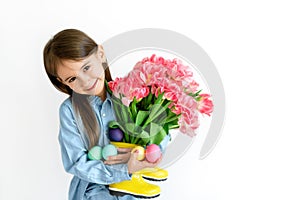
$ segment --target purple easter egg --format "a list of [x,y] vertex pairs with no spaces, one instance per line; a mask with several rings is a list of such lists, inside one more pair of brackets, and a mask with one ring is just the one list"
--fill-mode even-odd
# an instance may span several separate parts
[[118,128],[114,129],[110,129],[109,132],[109,137],[111,141],[120,142],[123,140],[124,135],[122,131]]

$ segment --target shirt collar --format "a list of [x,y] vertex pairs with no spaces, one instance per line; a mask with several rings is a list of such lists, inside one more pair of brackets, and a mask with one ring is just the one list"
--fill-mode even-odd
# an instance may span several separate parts
[[106,100],[105,98],[104,103],[101,98],[97,96],[89,96],[88,98],[90,102],[91,105],[97,104],[101,105],[106,102],[110,103],[111,105],[112,103],[111,96],[107,91],[106,94]]

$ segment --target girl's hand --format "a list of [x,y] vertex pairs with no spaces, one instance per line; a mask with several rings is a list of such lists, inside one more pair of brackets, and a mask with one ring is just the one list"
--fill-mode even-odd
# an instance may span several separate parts
[[145,159],[141,161],[140,162],[137,158],[138,156],[138,152],[132,152],[129,160],[127,164],[128,169],[128,173],[131,174],[137,171],[141,170],[145,168],[153,168],[157,166],[162,159],[162,155],[155,163],[151,163],[149,162]]
[[113,156],[109,156],[105,162],[104,160],[104,164],[112,165],[115,164],[127,163],[129,159],[131,154],[131,150],[133,149],[129,148],[117,148],[118,154],[119,155]]

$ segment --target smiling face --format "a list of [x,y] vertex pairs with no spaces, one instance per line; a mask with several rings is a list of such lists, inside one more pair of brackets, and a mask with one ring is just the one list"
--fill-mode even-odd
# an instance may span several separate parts
[[102,97],[105,93],[105,89],[104,85],[105,75],[104,70],[102,64],[105,60],[103,49],[99,48],[96,52],[89,56],[79,61],[69,60],[63,60],[59,66],[58,65],[57,72],[59,81],[71,88],[75,92],[80,94],[91,95],[96,95]]

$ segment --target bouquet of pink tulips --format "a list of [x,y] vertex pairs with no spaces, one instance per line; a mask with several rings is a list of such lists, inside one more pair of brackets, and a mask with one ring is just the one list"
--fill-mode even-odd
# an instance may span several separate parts
[[193,74],[189,67],[185,65],[178,59],[169,60],[153,55],[149,58],[145,58],[141,61],[137,63],[134,67],[125,77],[117,78],[113,81],[107,83],[108,90],[112,95],[112,99],[116,116],[116,120],[109,123],[110,128],[120,128],[124,134],[122,138],[122,142],[137,144],[143,146],[151,144],[159,144],[168,133],[169,135],[169,130],[179,128],[181,132],[190,136],[195,136],[195,131],[199,126],[199,114],[205,114],[209,116],[213,110],[213,105],[210,94],[201,93],[199,85],[193,78]]

